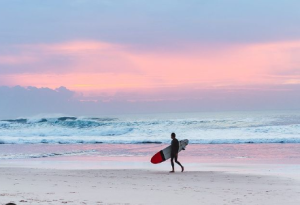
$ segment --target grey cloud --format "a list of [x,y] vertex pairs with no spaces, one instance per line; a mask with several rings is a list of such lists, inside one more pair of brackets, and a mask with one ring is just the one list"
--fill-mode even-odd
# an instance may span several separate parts
[[[209,90],[190,90],[186,89],[178,90],[170,90],[148,96],[137,93],[120,93],[115,96],[110,97],[110,101],[106,103],[107,97],[97,97],[89,98],[76,94],[72,91],[64,87],[54,89],[30,87],[25,88],[20,86],[12,87],[0,87],[0,119],[32,116],[42,114],[54,114],[58,113],[75,116],[96,116],[100,117],[112,115],[125,114],[155,113],[166,112],[179,112],[224,111],[243,111],[266,110],[300,110],[300,85],[280,85],[282,86],[266,87],[264,89],[246,88],[224,88]],[[148,101],[149,98],[154,99],[164,92],[164,98],[157,101]]]
[[56,89],[29,87],[25,88],[20,86],[11,87],[1,86],[0,89],[0,118],[11,117],[16,117],[25,115],[29,115],[41,113],[55,113],[62,112],[68,108],[69,104],[73,99],[74,92],[62,87]]

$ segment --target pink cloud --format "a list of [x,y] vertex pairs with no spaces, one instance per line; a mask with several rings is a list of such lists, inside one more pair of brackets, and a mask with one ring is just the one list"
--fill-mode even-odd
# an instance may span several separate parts
[[[37,59],[46,62],[38,65],[43,66],[44,72],[29,72],[21,74],[0,75],[4,82],[8,82],[12,85],[19,84],[25,86],[32,85],[40,87],[49,87],[53,88],[63,85],[71,89],[86,92],[116,92],[122,90],[148,90],[159,88],[167,88],[186,87],[197,89],[264,84],[299,84],[300,68],[299,56],[300,52],[300,41],[253,44],[217,46],[210,47],[198,45],[185,46],[184,50],[170,51],[137,51],[125,46],[93,41],[77,41],[54,44],[22,45],[18,49],[29,52],[32,59],[19,55],[0,58],[0,62],[10,64],[14,63],[22,66],[27,63],[34,67]],[[57,57],[69,59],[63,64],[52,64]]]
[[[7,65],[13,65],[11,64],[19,65],[22,69],[15,68],[10,70],[12,74],[17,73],[50,74],[82,73],[124,73],[139,72],[132,62],[130,62],[126,56],[126,51],[123,46],[101,42],[91,41],[76,41],[72,42],[68,42],[52,44],[14,45],[12,50],[22,54],[10,55],[9,58],[3,55],[0,63]],[[32,57],[30,60],[28,56]],[[24,65],[25,63],[31,65]],[[9,71],[5,72],[9,74]]]
[[29,64],[38,62],[38,59],[32,56],[22,55],[0,55],[0,65],[18,65]]

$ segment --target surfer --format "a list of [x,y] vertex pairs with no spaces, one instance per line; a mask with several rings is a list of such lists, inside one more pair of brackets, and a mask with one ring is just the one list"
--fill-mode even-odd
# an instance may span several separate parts
[[171,145],[171,159],[172,171],[170,171],[171,173],[175,172],[174,167],[174,160],[175,158],[175,162],[181,167],[183,173],[184,169],[184,168],[179,161],[177,161],[178,156],[179,144],[178,140],[176,139],[176,135],[177,134],[173,133],[171,135],[172,140]]

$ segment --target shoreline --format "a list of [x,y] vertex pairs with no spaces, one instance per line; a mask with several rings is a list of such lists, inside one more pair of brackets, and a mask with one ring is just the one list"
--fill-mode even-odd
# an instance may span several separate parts
[[[116,144],[82,145],[29,145],[10,145],[0,146],[0,167],[11,168],[9,167],[32,168],[73,170],[122,169],[140,169],[145,170],[168,171],[170,168],[170,160],[156,165],[150,163],[150,159],[156,152],[165,147],[165,145],[120,145]],[[188,145],[186,150],[179,153],[179,161],[186,167],[186,171],[227,171],[236,173],[247,174],[281,175],[279,176],[289,175],[295,178],[300,178],[297,174],[300,172],[300,144],[287,144],[283,145],[273,144],[229,145],[193,145]]]

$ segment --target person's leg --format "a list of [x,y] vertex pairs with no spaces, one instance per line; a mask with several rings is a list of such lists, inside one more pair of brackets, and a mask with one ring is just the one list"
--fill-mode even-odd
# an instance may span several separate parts
[[169,172],[174,172],[174,157],[175,156],[171,155],[171,161],[172,171]]
[[184,169],[184,168],[181,164],[177,159],[178,159],[178,155],[175,155],[175,161],[181,168],[183,173]]

